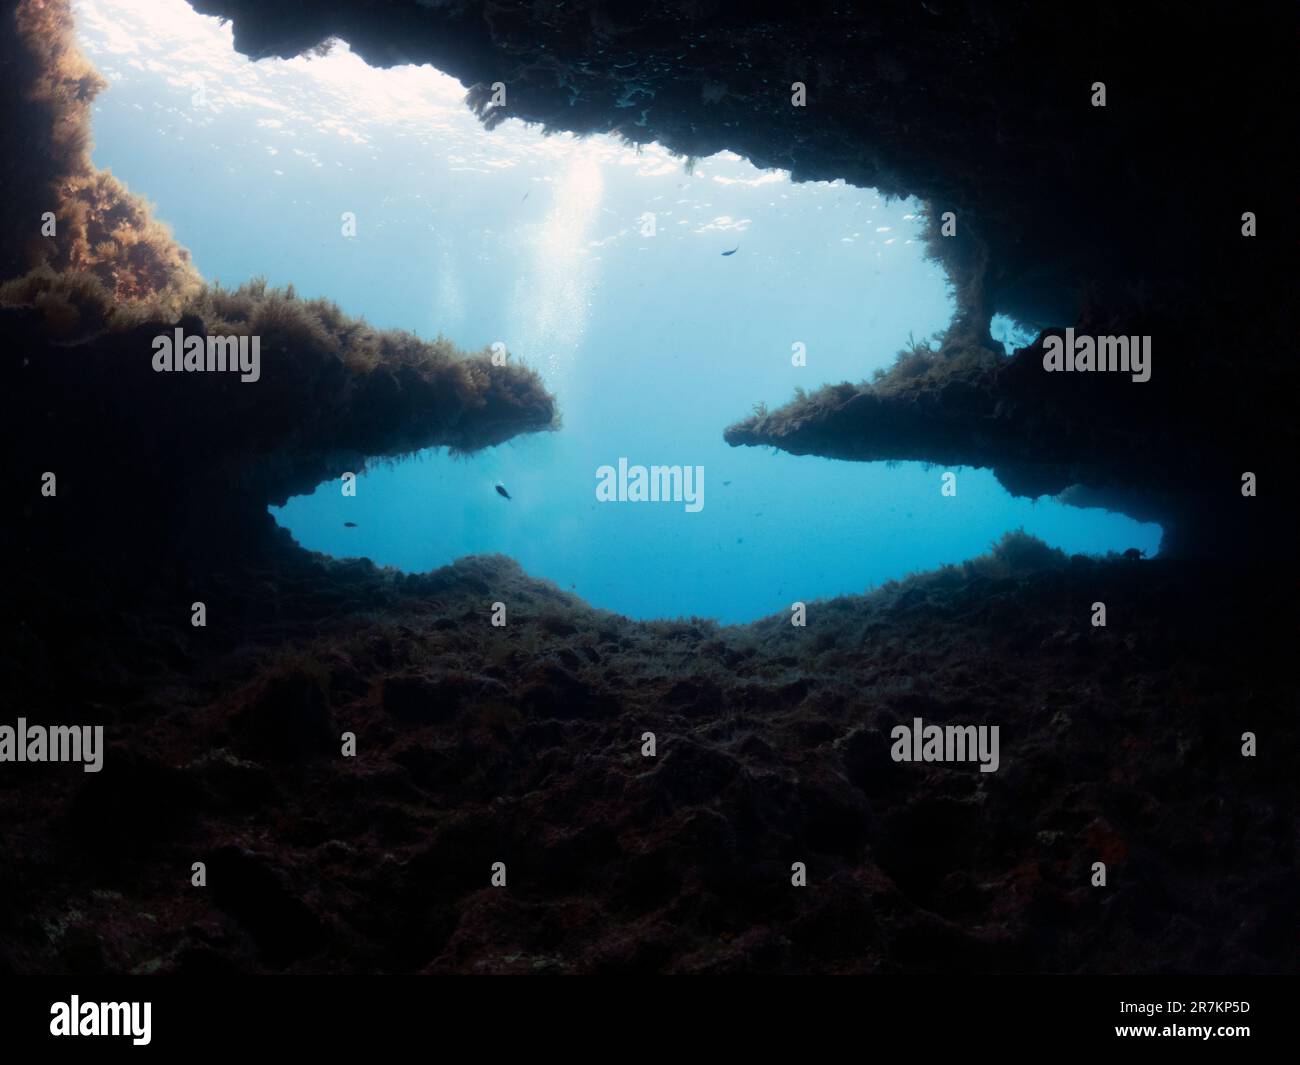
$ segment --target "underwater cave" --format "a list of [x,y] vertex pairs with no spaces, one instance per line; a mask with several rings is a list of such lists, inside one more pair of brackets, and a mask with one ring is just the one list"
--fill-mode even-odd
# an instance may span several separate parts
[[[1070,553],[1159,549],[1160,529],[1112,513],[1010,496],[987,471],[961,469],[959,491],[943,494],[940,470],[917,462],[868,469],[814,456],[796,460],[729,449],[719,430],[738,410],[889,369],[895,349],[929,350],[913,336],[942,335],[952,318],[951,286],[926,250],[920,204],[833,182],[791,183],[787,172],[758,170],[730,152],[691,162],[605,134],[581,140],[507,121],[486,132],[463,103],[464,86],[430,67],[369,68],[337,40],[325,55],[255,63],[232,52],[230,28],[192,13],[183,3],[115,6],[101,1],[83,7],[81,47],[112,83],[96,100],[94,161],[136,188],[145,188],[202,271],[242,283],[248,262],[276,264],[270,279],[325,298],[378,325],[500,350],[536,369],[563,413],[562,433],[518,438],[456,460],[430,450],[344,478],[350,468],[272,512],[305,548],[419,573],[473,554],[501,553],[595,605],[640,619],[699,616],[746,623],[801,601],[846,594],[985,553],[1005,532],[1020,529]],[[700,468],[709,490],[694,510],[598,506],[597,469],[620,458]],[[141,145],[140,112],[158,119],[151,146]],[[190,177],[222,159],[218,187]],[[1000,328],[1027,345],[1034,337],[1007,320]],[[510,484],[513,505],[505,508],[490,488]],[[181,78],[167,56],[188,57]]]
[[[590,0],[568,4],[238,0],[10,0],[4,4],[0,400],[5,484],[0,707],[0,971],[15,974],[604,973],[1275,974],[1297,971],[1294,501],[1285,487],[1294,441],[1294,177],[1279,162],[1290,30],[1281,14],[1250,13],[1250,62],[1222,58],[1248,14],[1209,6],[1172,23],[1162,10],[907,2],[743,10],[692,3],[622,13]],[[20,737],[94,730],[97,771],[82,773],[69,742],[29,750]]]

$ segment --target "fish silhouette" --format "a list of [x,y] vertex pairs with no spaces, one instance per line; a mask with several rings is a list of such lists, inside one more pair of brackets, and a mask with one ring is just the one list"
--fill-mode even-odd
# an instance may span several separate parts
[[358,524],[348,521],[343,523],[344,526],[350,528],[356,528]]
[[721,253],[722,256],[729,256],[735,254],[736,251],[738,251],[738,246],[730,250]]
[[496,482],[495,489],[498,494],[508,500],[513,499],[505,487],[501,482]]

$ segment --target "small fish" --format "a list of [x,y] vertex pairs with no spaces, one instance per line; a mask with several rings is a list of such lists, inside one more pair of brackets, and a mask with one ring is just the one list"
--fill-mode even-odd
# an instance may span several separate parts
[[721,483],[725,486],[730,486],[731,482],[730,480],[726,480]]
[[502,482],[496,482],[495,489],[498,494],[508,500],[513,499]]
[[522,203],[527,200],[531,190],[526,191],[520,202]]
[[358,524],[348,521],[343,523],[344,527],[352,528],[356,528]]
[[722,256],[729,256],[735,254],[736,251],[738,251],[738,245],[736,247],[730,250],[721,253]]

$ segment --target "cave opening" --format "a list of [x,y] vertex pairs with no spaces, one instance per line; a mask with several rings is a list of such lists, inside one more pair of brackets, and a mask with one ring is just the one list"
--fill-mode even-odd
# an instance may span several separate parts
[[[944,271],[923,254],[919,204],[836,182],[798,183],[727,153],[687,162],[653,145],[635,148],[610,137],[548,136],[513,120],[486,131],[464,104],[464,86],[428,66],[372,70],[339,41],[322,54],[253,63],[233,51],[229,27],[194,13],[182,0],[81,0],[76,6],[81,46],[111,84],[95,103],[95,161],[153,200],[205,277],[238,284],[252,272],[336,303],[377,326],[504,352],[538,370],[561,406],[563,426],[455,458],[435,449],[348,470],[271,512],[305,548],[421,572],[468,554],[500,552],[594,604],[639,618],[697,615],[742,623],[806,600],[861,591],[886,580],[981,554],[1003,533],[1020,527],[1069,552],[1156,551],[1161,529],[1117,514],[1013,497],[984,469],[946,470],[917,463],[861,464],[727,446],[721,430],[739,415],[830,383],[861,380],[949,325],[955,307]],[[621,465],[702,469],[703,501],[699,508],[636,506],[633,493],[605,502],[599,497],[600,469]],[[1032,339],[1010,321],[995,319],[992,334],[1009,349]]]

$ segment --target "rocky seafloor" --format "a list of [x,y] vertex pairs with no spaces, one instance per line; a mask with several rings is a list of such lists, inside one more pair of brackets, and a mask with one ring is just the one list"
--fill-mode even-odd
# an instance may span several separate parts
[[[46,597],[26,631],[5,641],[3,718],[100,720],[111,738],[100,775],[65,766],[9,766],[0,781],[0,957],[9,972],[597,972],[1274,971],[1294,969],[1299,911],[1292,679],[1273,670],[1297,621],[1289,588],[1243,592],[1242,572],[1144,560],[1071,558],[1014,535],[988,556],[856,596],[809,604],[806,628],[781,615],[738,628],[696,620],[637,623],[593,609],[500,556],[470,558],[423,576],[304,557],[285,542],[280,563],[211,578],[208,629],[191,629],[157,606],[122,617],[92,585],[68,603]],[[892,761],[890,728],[920,716],[925,722],[1000,725],[1000,769]],[[76,615],[79,629],[60,645],[38,640],[40,622]],[[1260,737],[1257,757],[1241,757],[1242,730]],[[1108,603],[1108,626],[1091,626],[1092,601]],[[191,886],[192,862],[206,862],[208,887]],[[491,625],[491,603],[508,603],[507,625]],[[806,863],[808,887],[792,887],[793,862]],[[1107,887],[1090,886],[1096,861],[1107,863]],[[494,862],[506,863],[507,886],[490,885]],[[342,756],[342,733],[356,734],[356,757]],[[655,757],[643,755],[644,733],[656,735]]]

